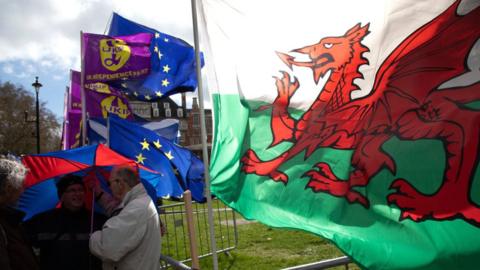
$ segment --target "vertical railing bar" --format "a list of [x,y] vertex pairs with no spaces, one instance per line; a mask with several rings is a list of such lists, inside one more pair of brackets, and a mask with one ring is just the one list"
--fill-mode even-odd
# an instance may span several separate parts
[[169,232],[169,228],[168,215],[166,213],[166,207],[163,214],[164,218],[165,233],[167,244],[167,253],[170,257],[171,255],[170,238]]
[[[204,224],[206,229],[207,227],[208,229],[207,218],[207,211],[205,209],[205,204],[202,205],[203,211],[202,209]],[[206,239],[209,239],[209,230],[205,230]],[[210,253],[210,241],[207,241],[207,249]]]
[[227,234],[226,232],[227,236],[227,247],[230,247],[230,231],[229,220],[227,211],[227,207],[224,207],[224,212],[226,220],[225,219],[227,230],[226,228]]
[[225,249],[224,244],[223,237],[223,233],[221,223],[221,215],[219,207],[219,200],[216,200],[216,211],[213,211],[217,213],[218,220],[219,224],[219,230],[220,236],[219,234],[221,241],[222,245],[221,249]]
[[[186,221],[186,216],[185,203],[183,206],[183,210],[181,210],[182,220],[182,228],[183,236],[184,250],[185,258],[188,258],[190,253],[190,249],[189,246],[186,241],[185,225]],[[188,247],[188,251],[187,249]]]
[[175,258],[179,258],[178,243],[177,231],[176,220],[176,210],[174,206],[172,214],[173,216],[174,230],[175,242],[175,246],[176,254]]
[[234,210],[232,209],[233,222],[234,232],[234,237],[235,243],[234,247],[236,247],[238,244],[238,235],[236,219],[236,214]]
[[200,249],[200,253],[203,254],[203,243],[201,230],[200,223],[200,217],[199,219],[200,212],[198,210],[198,203],[195,203],[196,215],[197,226],[198,230],[199,242]]

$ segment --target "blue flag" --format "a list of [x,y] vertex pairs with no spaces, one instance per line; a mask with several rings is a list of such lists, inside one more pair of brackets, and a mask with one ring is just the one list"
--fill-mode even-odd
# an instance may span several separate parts
[[189,150],[173,143],[169,140],[160,136],[152,131],[134,123],[114,117],[109,117],[109,132],[114,135],[110,137],[110,147],[116,151],[126,156],[151,169],[165,173],[170,170],[172,174],[175,172],[180,180],[182,188],[190,190],[195,201],[202,202],[206,200],[203,193],[204,189],[204,164]]
[[184,41],[180,39],[134,22],[127,19],[115,13],[113,13],[109,31],[109,35],[116,36],[121,36],[142,33],[150,33],[154,35],[150,45],[151,57],[151,73],[143,80],[131,80],[112,82],[115,86],[134,96],[139,100],[152,101],[160,98],[166,96],[181,92],[194,91],[197,85],[194,48]]
[[[159,135],[175,143],[178,143],[179,137],[179,119],[174,119],[169,118],[158,121],[153,121],[149,122],[144,120],[139,120],[131,121],[143,127],[153,131]],[[89,118],[87,124],[87,135],[89,144],[95,144],[106,143],[107,139],[107,120],[103,118]]]
[[[130,129],[117,125],[112,126],[112,123],[117,119],[109,117],[111,125],[110,126],[110,134],[115,134],[114,136],[110,136],[109,147],[116,152],[145,166],[162,174],[162,182],[156,183],[163,186],[153,186],[156,189],[163,187],[167,189],[162,192],[156,192],[160,194],[175,197],[181,197],[186,187],[182,181],[179,181],[175,173],[174,169],[165,155],[154,152],[156,151],[151,147],[146,147],[141,143],[145,141],[145,137],[140,130],[136,130]],[[139,125],[138,128],[142,128]]]

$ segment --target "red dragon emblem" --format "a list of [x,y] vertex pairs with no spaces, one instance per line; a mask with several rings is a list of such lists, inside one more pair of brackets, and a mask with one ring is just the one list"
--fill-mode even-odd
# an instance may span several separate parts
[[401,219],[409,218],[415,221],[430,219],[442,220],[461,218],[475,225],[480,226],[480,208],[471,199],[471,186],[479,160],[480,112],[464,105],[480,99],[480,84],[478,75],[469,85],[450,87],[448,83],[471,72],[468,61],[472,47],[480,44],[480,6],[462,16],[457,13],[459,0],[441,14],[408,36],[385,60],[376,74],[372,91],[365,97],[353,100],[350,93],[359,88],[353,81],[364,76],[359,71],[359,66],[368,64],[368,60],[361,55],[370,50],[360,42],[368,33],[369,24],[357,24],[340,37],[325,37],[316,44],[293,50],[298,53],[307,54],[312,61],[300,62],[290,55],[278,52],[279,56],[291,69],[292,65],[313,69],[313,77],[316,82],[330,70],[330,77],[317,98],[306,112],[297,120],[288,113],[289,102],[301,83],[284,71],[282,78],[276,78],[277,96],[272,105],[262,106],[257,110],[272,109],[271,122],[273,137],[270,148],[282,142],[293,142],[292,146],[276,158],[262,161],[251,148],[241,158],[243,172],[267,177],[286,184],[289,179],[279,168],[283,163],[305,150],[305,159],[320,147],[353,150],[352,162],[353,170],[347,179],[339,179],[333,172],[329,164],[321,161],[303,175],[309,178],[307,186],[315,192],[322,192],[344,198],[351,203],[358,203],[369,209],[369,199],[354,188],[368,185],[370,179],[385,167],[395,174],[396,166],[394,160],[380,147],[393,136],[405,140],[433,139],[442,141],[446,155],[446,163],[441,186],[434,194],[423,194],[405,179],[396,179],[390,187],[395,190],[387,198],[388,202],[396,205],[402,210]]

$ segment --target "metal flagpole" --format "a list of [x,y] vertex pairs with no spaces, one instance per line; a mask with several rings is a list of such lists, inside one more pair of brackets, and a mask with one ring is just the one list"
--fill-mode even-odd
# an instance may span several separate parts
[[[69,133],[67,126],[68,122],[67,119],[69,119],[68,115],[68,111],[69,113],[71,107],[70,88],[69,86],[66,86],[64,101],[64,116],[63,131],[62,133],[64,137],[62,139],[62,149],[60,150],[64,150],[68,149],[66,147],[68,143]],[[70,82],[71,80],[71,71],[70,73]]]
[[[70,88],[69,86],[66,86],[66,99],[65,97],[66,101],[66,106],[65,104],[66,108],[64,109],[67,113],[71,107]],[[71,85],[72,77],[72,73],[70,70],[70,83]]]
[[107,138],[106,136],[106,147],[107,145],[110,149],[110,117],[111,116],[107,115],[107,120],[106,124],[107,129],[106,134]]
[[204,164],[205,186],[205,195],[207,199],[208,217],[210,235],[210,239],[212,250],[213,269],[218,270],[218,261],[214,225],[212,203],[210,189],[210,182],[209,167],[207,144],[207,139],[205,121],[204,105],[203,94],[202,79],[201,74],[201,65],[199,44],[198,29],[197,15],[196,0],[191,0],[192,14],[193,25],[194,41],[196,64],[196,72],[198,84],[198,93],[200,112],[201,135],[202,147],[203,160]]
[[[81,125],[82,139],[81,146],[86,146],[86,128],[87,124],[86,109],[86,98],[84,86],[84,70],[85,66],[84,59],[84,47],[85,45],[83,41],[83,31],[80,31],[80,36],[81,44],[80,48],[81,52],[81,78],[80,82],[81,100],[82,107],[81,108],[82,115],[81,120]],[[94,217],[95,197],[95,189],[92,189],[92,204],[90,226],[91,226],[90,231],[90,235],[93,234]],[[92,253],[89,256],[89,269],[92,269]]]
[[86,116],[86,99],[84,85],[84,70],[85,66],[84,59],[84,48],[85,44],[83,44],[83,31],[80,32],[81,48],[81,93],[82,113],[82,121],[81,119],[82,126],[81,124],[82,132],[82,140],[81,145],[84,146],[86,145]]

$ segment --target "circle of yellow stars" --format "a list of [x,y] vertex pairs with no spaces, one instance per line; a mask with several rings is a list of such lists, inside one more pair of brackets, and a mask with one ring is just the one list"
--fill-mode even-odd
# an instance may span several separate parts
[[[147,95],[142,95],[135,91],[134,90],[133,95],[138,98],[142,98],[142,96],[145,100],[150,101],[154,98],[161,98],[163,95],[161,91],[157,91],[153,92],[156,94]],[[153,50],[154,52],[157,56],[160,61],[165,54],[163,54],[158,46],[154,46]],[[172,68],[167,64],[166,64],[162,66],[162,72],[168,75]],[[171,83],[168,78],[166,78],[161,81],[161,86],[164,87],[168,87]],[[153,35],[155,39],[161,39],[161,34],[157,32]],[[170,41],[168,37],[163,37],[163,42],[167,43]]]
[[[150,151],[150,144],[144,137],[144,140],[138,143],[142,146],[141,151],[147,150],[145,151]],[[144,161],[148,158],[144,156],[142,152],[139,153],[139,154],[135,156],[136,158],[136,162],[140,164],[144,165]],[[152,142],[153,146],[157,149],[159,150],[163,147],[162,146],[160,142],[158,138],[157,140]],[[174,157],[171,150],[167,152],[165,152],[161,150],[166,157],[170,160],[174,159]]]

